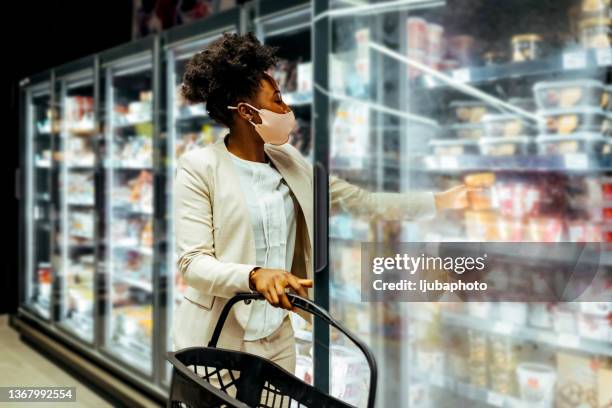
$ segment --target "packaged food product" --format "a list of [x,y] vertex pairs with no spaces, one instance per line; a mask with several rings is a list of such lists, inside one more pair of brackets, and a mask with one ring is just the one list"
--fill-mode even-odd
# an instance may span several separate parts
[[609,316],[610,313],[612,313],[612,302],[580,302],[580,309],[582,313],[593,315],[602,316]]
[[471,187],[491,187],[495,182],[495,173],[491,172],[484,172],[478,173],[469,174],[464,177],[464,183]]
[[454,101],[450,103],[450,108],[454,113],[454,117],[463,123],[479,123],[487,112],[488,108],[486,103],[477,101]]
[[524,136],[520,137],[489,138],[491,137],[483,138],[479,141],[480,151],[482,155],[499,156],[506,156],[525,155],[529,153],[532,143],[531,138]]
[[448,41],[448,53],[450,57],[459,61],[463,65],[470,65],[472,62],[474,50],[475,38],[469,35],[457,35],[449,38]]
[[568,236],[570,242],[602,242],[602,232],[600,226],[589,221],[583,220],[577,220],[573,221],[568,221]]
[[422,18],[418,17],[409,17],[406,21],[407,43],[409,49],[415,49],[423,51],[427,51],[427,43],[428,31],[427,27],[428,25],[426,20]]
[[556,394],[557,408],[598,408],[596,387],[597,383],[598,362],[596,360],[581,356],[560,352],[557,355],[557,369],[558,377]]
[[590,48],[609,48],[612,44],[612,19],[607,16],[599,16],[595,17],[590,17],[581,20],[579,24],[581,36],[581,43],[583,47]]
[[477,140],[484,136],[485,130],[482,124],[477,124],[467,123],[465,124],[456,124],[452,125],[447,128],[448,133],[453,137],[460,139],[466,139]]
[[551,304],[547,303],[530,303],[529,310],[529,324],[534,327],[543,328],[548,329],[552,327],[552,309]]
[[537,34],[523,34],[512,37],[513,62],[517,62],[532,61],[542,57],[543,53],[542,44],[542,37]]
[[494,211],[465,211],[466,232],[469,239],[478,240],[494,241],[500,239],[499,228],[499,214]]
[[612,177],[603,177],[601,180],[602,195],[604,200],[608,201],[612,201]]
[[526,325],[527,321],[527,304],[523,302],[499,302],[499,316],[501,320],[517,325],[522,326]]
[[556,380],[556,373],[553,367],[543,364],[526,362],[517,365],[517,377],[522,401],[527,403],[529,407],[538,408],[553,408],[554,392]]
[[562,134],[558,135],[539,135],[536,139],[539,154],[567,154],[576,153],[599,154],[610,153],[610,144],[608,138],[604,137],[600,134],[595,132],[580,132],[567,135]]
[[539,82],[534,85],[534,93],[539,109],[571,108],[581,106],[585,106],[605,109],[609,102],[608,95],[602,82],[592,79],[581,79],[569,81],[549,81]]
[[535,133],[535,127],[532,123],[528,123],[525,119],[513,114],[488,114],[483,117],[483,121],[487,137],[513,137],[531,135]]
[[501,241],[508,242],[523,242],[526,232],[526,228],[522,219],[508,218],[500,217],[498,223],[499,233]]
[[576,334],[576,315],[573,310],[567,307],[560,305],[556,305],[553,309],[553,322],[555,331],[561,333],[567,333]]
[[608,114],[604,110],[590,107],[578,107],[569,109],[563,108],[538,112],[546,121],[541,122],[541,134],[567,134],[579,132],[596,132],[604,134],[610,130],[610,124],[611,120]]
[[441,62],[442,57],[444,53],[444,27],[438,24],[428,23],[426,29],[427,51],[427,55]]
[[492,50],[483,54],[483,58],[485,65],[490,66],[502,64],[508,61],[508,56],[506,52],[501,50]]
[[[603,241],[607,243],[612,243],[612,224],[608,225],[603,225],[602,228]],[[611,251],[612,249],[612,245],[608,247],[610,248]]]
[[434,139],[429,142],[434,155],[455,155],[478,154],[479,150],[477,141],[470,140],[444,139]]
[[608,386],[612,383],[612,369],[609,367],[603,367],[598,370],[597,379],[597,398],[598,408],[608,408],[612,407],[612,387]]
[[610,0],[583,0],[581,5],[581,9],[583,13],[591,13],[604,12],[609,11],[611,4]]
[[488,318],[491,310],[491,303],[487,302],[476,302],[470,301],[472,302],[468,302],[468,311],[470,315],[482,319]]
[[562,219],[550,217],[535,217],[529,219],[528,237],[529,236],[531,242],[560,242],[563,235],[563,224]]
[[590,315],[581,313],[578,317],[578,332],[581,337],[607,342],[610,338],[610,334],[612,330],[612,316],[604,316]]

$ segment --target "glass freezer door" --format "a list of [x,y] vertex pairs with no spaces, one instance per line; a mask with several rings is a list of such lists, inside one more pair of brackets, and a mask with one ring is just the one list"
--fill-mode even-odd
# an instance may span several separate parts
[[105,168],[106,178],[106,257],[108,301],[106,308],[104,349],[133,368],[150,374],[152,369],[153,287],[153,133],[152,110],[152,65],[151,56],[142,59],[134,59],[124,64],[107,67],[105,72],[106,102]]
[[61,140],[60,201],[61,215],[60,219],[61,268],[58,272],[62,284],[60,291],[60,312],[59,323],[77,337],[93,343],[94,329],[94,282],[95,260],[95,194],[94,187],[95,141],[97,130],[94,124],[94,87],[93,72],[89,71],[74,78],[65,79],[61,83]]
[[44,318],[50,319],[52,278],[51,256],[52,240],[52,221],[51,217],[52,201],[51,193],[52,177],[52,157],[55,123],[52,112],[50,83],[46,83],[26,90],[26,143],[27,147],[26,158],[27,173],[26,186],[26,224],[27,228],[26,257],[26,303],[31,309]]
[[27,147],[26,158],[27,173],[26,188],[26,226],[27,230],[26,255],[26,304],[39,315],[47,319],[51,318],[51,307],[52,261],[51,257],[52,239],[51,198],[53,137],[55,130],[55,123],[52,112],[50,84],[46,83],[26,90],[26,143]]
[[[169,46],[166,51],[167,69],[167,101],[168,157],[166,170],[167,190],[166,202],[167,238],[168,245],[167,258],[167,270],[172,272],[168,299],[167,316],[168,325],[167,336],[168,349],[172,346],[172,326],[174,310],[180,304],[185,287],[182,276],[177,268],[177,256],[175,246],[173,217],[174,211],[173,197],[174,183],[174,176],[177,159],[186,152],[213,143],[224,136],[227,132],[226,128],[213,121],[208,115],[204,103],[189,105],[181,95],[181,85],[186,65],[192,56],[204,49],[208,43],[219,37],[219,34],[212,34],[207,37],[184,42],[176,46]],[[171,372],[168,363],[164,381],[169,383]]]
[[[609,401],[612,350],[610,302],[535,303],[508,296],[527,286],[537,289],[545,272],[527,259],[495,260],[495,288],[505,298],[497,302],[361,302],[361,242],[380,242],[390,246],[401,242],[548,242],[593,243],[602,248],[601,277],[610,300],[612,221],[612,155],[610,133],[612,123],[610,69],[612,63],[610,2],[585,0],[523,1],[447,0],[368,1],[330,1],[331,8],[313,18],[330,20],[329,87],[322,91],[329,102],[329,173],[373,193],[402,193],[408,195],[415,191],[442,191],[462,183],[482,189],[469,194],[466,209],[438,212],[431,221],[383,215],[373,220],[376,210],[339,205],[338,197],[330,196],[329,241],[330,311],[373,347],[379,366],[377,407],[592,406]],[[330,351],[330,389],[333,394],[362,407],[366,378],[354,374],[368,371],[358,353],[332,332]],[[539,263],[545,262],[550,254],[540,253]]]

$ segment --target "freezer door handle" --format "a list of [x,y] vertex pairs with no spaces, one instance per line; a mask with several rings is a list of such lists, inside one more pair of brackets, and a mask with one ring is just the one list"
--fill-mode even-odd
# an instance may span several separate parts
[[315,274],[323,271],[328,265],[328,215],[329,203],[329,183],[327,171],[325,167],[321,162],[317,161],[314,166],[314,228],[315,232],[314,247],[314,264]]

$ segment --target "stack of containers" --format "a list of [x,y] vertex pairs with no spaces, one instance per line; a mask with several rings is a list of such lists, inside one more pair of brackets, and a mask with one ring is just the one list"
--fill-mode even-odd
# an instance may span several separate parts
[[[480,151],[483,155],[500,156],[528,155],[531,151],[533,137],[537,132],[537,126],[531,118],[522,117],[516,113],[505,113],[503,114],[487,114],[482,119],[485,136],[479,141]],[[533,112],[535,109],[532,99],[514,98],[507,102],[527,112]]]
[[543,118],[538,139],[538,149],[541,154],[567,154],[582,153],[598,155],[610,152],[609,136],[612,126],[612,118],[610,111],[612,104],[612,87],[606,87],[602,82],[591,79],[579,79],[567,81],[541,82],[535,84],[534,89],[535,98],[539,109],[538,113]]
[[482,119],[487,113],[489,109],[486,103],[478,101],[472,101],[458,100],[450,103],[450,109],[451,115],[449,119],[451,123],[446,129],[445,138],[431,140],[429,143],[435,155],[462,155],[479,154],[478,142],[484,135],[484,127],[482,123]]

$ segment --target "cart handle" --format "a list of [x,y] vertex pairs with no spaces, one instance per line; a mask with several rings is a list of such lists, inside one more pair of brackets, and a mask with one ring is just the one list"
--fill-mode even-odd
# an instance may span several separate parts
[[[316,305],[314,302],[291,293],[286,293],[292,305],[312,314],[320,318],[329,325],[337,329],[352,341],[360,350],[364,354],[370,369],[370,380],[368,402],[367,407],[374,407],[377,381],[377,367],[375,358],[369,347],[329,314],[326,310]],[[259,293],[239,293],[228,300],[221,312],[210,341],[209,340],[208,347],[216,347],[222,329],[232,306],[240,301],[251,300],[261,300],[265,299],[263,295]]]

